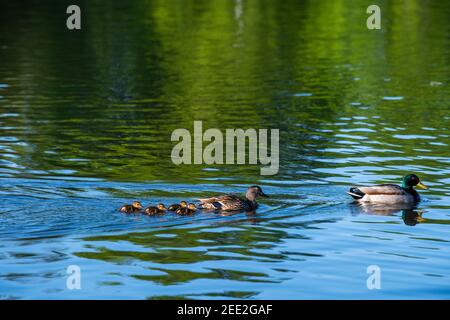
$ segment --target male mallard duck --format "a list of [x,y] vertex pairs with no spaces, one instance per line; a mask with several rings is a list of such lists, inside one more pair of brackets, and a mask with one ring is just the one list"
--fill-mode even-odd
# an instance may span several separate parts
[[197,209],[195,205],[196,204],[191,203],[190,202],[188,206],[180,207],[180,208],[176,210],[176,214],[181,215],[190,215],[194,214]]
[[168,207],[168,211],[172,211],[175,212],[179,209],[182,208],[187,207],[187,203],[186,201],[182,201],[178,204],[173,204]]
[[403,178],[401,186],[390,184],[386,184],[364,187],[352,187],[347,193],[359,202],[386,203],[386,204],[411,203],[420,201],[420,197],[416,190],[412,187],[417,186],[424,189],[428,188],[421,183],[419,177],[414,174],[408,174]]
[[164,214],[167,209],[165,208],[164,204],[160,203],[155,207],[153,205],[146,208],[145,207],[144,214],[149,215],[160,215]]
[[124,205],[121,207],[119,209],[120,212],[129,213],[139,212],[143,208],[142,204],[138,201],[134,201],[131,205]]
[[258,205],[255,199],[259,196],[268,197],[262,190],[260,186],[250,186],[247,190],[245,200],[233,194],[220,195],[220,196],[202,199],[198,199],[201,203],[201,207],[205,209],[221,210],[228,211],[252,211],[256,209]]

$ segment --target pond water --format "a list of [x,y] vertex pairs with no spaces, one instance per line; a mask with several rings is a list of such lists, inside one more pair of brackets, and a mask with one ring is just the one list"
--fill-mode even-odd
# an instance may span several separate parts
[[[82,31],[66,30],[66,3],[55,1],[32,6],[27,2],[1,2],[0,14],[0,298],[13,299],[153,299],[176,298],[327,299],[450,298],[450,236],[449,77],[450,71],[449,2],[382,1],[382,30],[366,29],[366,1],[356,1],[350,7],[347,1],[185,1],[159,0],[126,2],[92,1],[82,4]],[[260,165],[173,165],[170,156],[174,144],[169,138],[176,128],[192,129],[194,120],[202,120],[204,128],[280,128],[280,170],[276,176],[260,176]],[[262,199],[256,213],[218,214],[202,212],[188,218],[170,214],[160,217],[120,214],[116,208],[135,199],[147,204],[168,203],[228,192],[243,193],[249,185],[258,184],[271,198]],[[420,191],[423,199],[415,208],[358,207],[345,192],[354,184],[400,183],[401,177],[410,172],[418,174],[430,190]],[[81,268],[81,290],[68,290],[66,269],[72,264]],[[381,270],[381,289],[369,290],[367,268],[373,264]]]

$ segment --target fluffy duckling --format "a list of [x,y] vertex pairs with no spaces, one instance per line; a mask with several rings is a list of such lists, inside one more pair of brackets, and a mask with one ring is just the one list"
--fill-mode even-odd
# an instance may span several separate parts
[[139,201],[135,201],[130,205],[124,205],[121,207],[119,209],[120,212],[128,213],[132,213],[139,212],[141,211],[143,207],[141,203]]
[[201,208],[207,209],[229,211],[251,211],[255,210],[258,206],[256,199],[258,196],[265,197],[269,197],[262,190],[260,186],[250,186],[247,190],[246,194],[245,199],[241,198],[236,195],[232,194],[227,194],[209,198],[199,199],[201,203]]
[[189,203],[189,205],[184,207],[180,207],[180,208],[176,210],[176,214],[181,215],[190,215],[194,214],[197,209],[194,203]]
[[178,209],[187,207],[187,203],[186,201],[182,201],[178,204],[173,204],[168,207],[168,211],[171,211],[176,212]]
[[145,207],[144,214],[149,215],[160,215],[164,214],[167,209],[165,208],[164,204],[160,203],[155,207],[153,205],[146,208]]
[[425,189],[429,189],[424,185],[422,184],[418,176],[414,174],[408,174],[403,178],[401,186],[390,184],[386,184],[364,187],[352,187],[347,193],[351,196],[358,202],[382,203],[387,204],[411,203],[420,202],[420,197],[416,190],[412,187],[416,186]]

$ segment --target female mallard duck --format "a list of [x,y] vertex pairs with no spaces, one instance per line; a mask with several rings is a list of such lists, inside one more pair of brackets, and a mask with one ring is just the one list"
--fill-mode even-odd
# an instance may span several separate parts
[[119,209],[120,212],[129,213],[139,212],[143,208],[142,204],[138,201],[134,201],[131,205],[124,205],[121,207]]
[[220,196],[202,199],[198,199],[201,203],[201,208],[207,209],[229,211],[251,211],[255,210],[258,206],[256,200],[257,196],[268,197],[262,190],[259,186],[250,186],[247,190],[245,200],[233,194],[220,195]]
[[386,184],[364,187],[352,187],[347,193],[359,202],[384,203],[388,204],[407,203],[420,202],[420,197],[416,190],[412,187],[416,186],[424,189],[428,188],[422,184],[418,176],[414,174],[408,174],[403,178],[401,186],[390,184]]
[[196,204],[191,203],[190,202],[188,206],[180,207],[180,208],[176,210],[176,214],[181,215],[190,215],[194,214],[197,209],[195,205]]
[[160,215],[164,214],[167,209],[165,208],[164,204],[160,203],[155,207],[153,205],[146,208],[145,207],[144,214],[149,215]]
[[187,203],[186,201],[182,201],[178,204],[173,204],[168,207],[168,211],[171,211],[176,212],[178,209],[187,207]]

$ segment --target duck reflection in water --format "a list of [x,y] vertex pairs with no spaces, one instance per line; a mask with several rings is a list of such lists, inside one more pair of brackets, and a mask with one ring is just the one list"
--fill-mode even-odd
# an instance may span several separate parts
[[407,210],[403,210],[403,212],[402,217],[405,224],[411,226],[415,226],[416,224],[425,222],[427,220],[422,217],[423,211],[421,210],[405,209]]
[[414,226],[419,223],[427,221],[422,217],[423,211],[416,208],[415,204],[391,204],[393,205],[379,204],[359,203],[357,204],[351,204],[351,212],[356,215],[359,214],[377,215],[386,216],[391,216],[397,213],[402,213],[402,218],[405,224],[409,226]]

